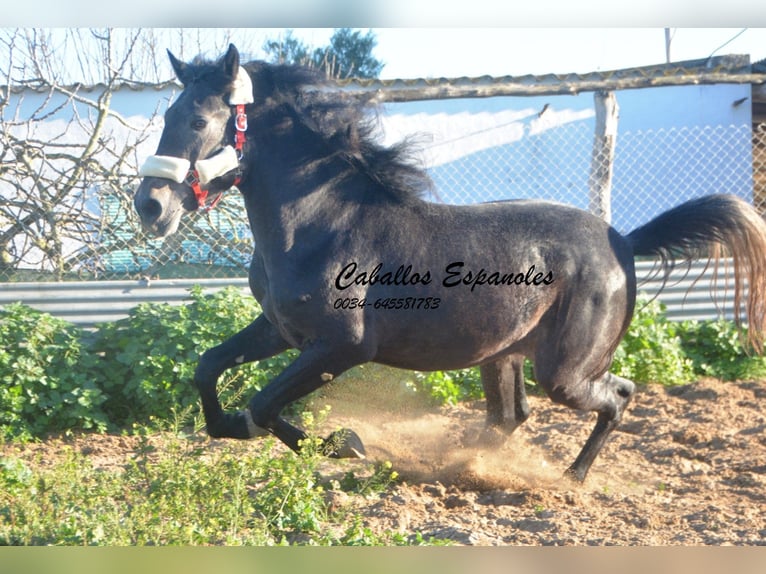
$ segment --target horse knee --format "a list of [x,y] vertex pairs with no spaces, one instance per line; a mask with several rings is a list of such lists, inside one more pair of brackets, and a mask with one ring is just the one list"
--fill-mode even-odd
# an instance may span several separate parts
[[571,381],[546,386],[549,396],[553,402],[578,410],[597,411],[612,420],[619,420],[635,392],[635,384],[629,380],[607,372],[601,377],[593,381],[586,380],[572,383]]
[[220,375],[219,361],[215,357],[214,348],[203,352],[198,361],[195,371],[193,380],[198,389],[205,387],[215,383]]

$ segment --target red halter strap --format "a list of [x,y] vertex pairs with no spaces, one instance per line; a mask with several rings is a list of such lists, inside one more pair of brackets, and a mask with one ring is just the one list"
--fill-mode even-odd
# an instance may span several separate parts
[[[192,189],[198,204],[199,208],[208,211],[212,209],[221,201],[224,192],[219,192],[209,205],[206,204],[209,192],[201,187],[197,170],[191,169],[187,175],[186,182]],[[244,104],[237,104],[235,107],[235,130],[234,147],[240,160],[243,156],[243,150],[246,139],[246,133],[248,126],[246,113]],[[237,186],[241,181],[241,170],[238,169],[232,186]]]
[[235,149],[238,153],[238,156],[241,160],[243,153],[243,149],[246,138],[246,133],[248,126],[247,118],[244,104],[237,104],[235,112]]
[[193,191],[198,204],[198,208],[207,211],[211,210],[219,203],[223,196],[223,192],[218,193],[211,203],[207,206],[206,203],[208,196],[208,190],[203,189],[201,187],[197,170],[190,170],[187,175],[185,182],[191,187]]

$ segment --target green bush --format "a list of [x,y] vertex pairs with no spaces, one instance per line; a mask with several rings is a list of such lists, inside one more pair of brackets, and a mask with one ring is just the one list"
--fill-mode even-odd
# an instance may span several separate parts
[[[0,437],[31,437],[64,430],[105,430],[108,424],[121,428],[153,422],[161,427],[177,427],[191,422],[200,425],[198,394],[191,381],[201,354],[246,326],[261,311],[253,298],[232,287],[210,294],[194,287],[188,305],[144,304],[134,308],[126,319],[100,325],[95,333],[87,333],[70,324],[19,304],[9,305],[0,313],[0,405]],[[675,323],[667,320],[662,306],[657,302],[640,302],[629,330],[615,354],[612,372],[640,383],[686,384],[698,376],[712,376],[728,380],[766,376],[766,358],[747,355],[733,323],[720,321]],[[478,368],[445,372],[405,374],[406,393],[415,392],[436,404],[454,404],[484,396]],[[282,371],[297,353],[290,350],[282,355],[226,371],[219,381],[218,390],[225,410],[244,407],[245,401]],[[533,385],[534,377],[528,361],[524,368],[527,380]],[[369,373],[361,369],[356,375],[368,382]]]
[[[687,332],[681,324],[666,320],[664,307],[657,301],[644,301],[638,302],[630,328],[616,351],[611,369],[613,373],[641,383],[656,382],[669,385],[685,384],[692,381],[695,376],[695,362],[688,356],[682,340]],[[460,401],[483,398],[483,391],[478,368],[447,372],[415,373],[413,388],[418,392],[425,393],[437,404],[455,404]],[[723,348],[719,345],[706,347],[703,352],[713,354],[724,352],[733,357],[740,357],[735,349]],[[529,386],[534,387],[534,374],[531,363],[527,360],[524,367],[525,379]]]
[[478,367],[470,368],[452,371],[417,372],[414,375],[413,388],[418,392],[425,393],[435,405],[454,405],[462,401],[479,399],[484,396],[480,373]]
[[670,321],[665,317],[664,307],[656,300],[649,301],[639,300],[630,327],[615,353],[613,364],[610,370],[615,374],[637,382],[646,383],[654,382],[669,385],[683,384],[692,381],[694,377],[693,363],[685,354],[680,336],[680,328],[678,324]]
[[[134,308],[127,318],[99,326],[92,350],[100,356],[100,384],[107,398],[104,408],[111,421],[120,426],[147,422],[151,419],[181,422],[197,412],[198,394],[192,383],[193,375],[202,352],[217,345],[249,324],[261,311],[253,298],[234,288],[228,288],[206,295],[201,288],[192,288],[190,304],[177,306],[145,303]],[[218,387],[223,408],[242,406],[244,400],[261,388],[289,363],[293,354],[289,352],[279,356],[228,370],[219,380]]]
[[693,363],[695,373],[727,380],[735,380],[766,377],[766,357],[748,354],[743,345],[744,333],[740,333],[732,321],[717,320],[719,321],[686,321],[679,326],[684,350]]
[[94,379],[95,358],[90,354],[83,340],[83,332],[66,322],[20,304],[11,304],[0,310],[0,409],[0,436],[13,437],[29,437],[51,432],[75,429],[104,430],[108,421],[101,406],[106,399]]

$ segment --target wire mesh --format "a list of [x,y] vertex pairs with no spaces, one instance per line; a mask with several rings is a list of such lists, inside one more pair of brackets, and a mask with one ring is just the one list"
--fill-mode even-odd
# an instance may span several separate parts
[[[132,205],[132,194],[136,181],[118,187],[93,188],[83,202],[90,223],[84,225],[65,265],[54,268],[45,256],[15,258],[13,241],[0,262],[0,282],[75,279],[234,277],[246,275],[253,246],[241,196],[229,191],[215,210],[188,214],[177,233],[164,240],[152,240],[142,232]],[[627,232],[661,212],[688,199],[712,193],[732,193],[752,202],[762,214],[766,211],[766,125],[714,125],[617,133],[610,200],[610,221],[620,232]],[[518,198],[552,200],[588,210],[594,133],[586,123],[573,123],[536,133],[523,133],[511,143],[491,147],[439,165],[427,166],[437,194],[428,200],[459,205]],[[3,197],[3,202],[11,203],[15,198]]]

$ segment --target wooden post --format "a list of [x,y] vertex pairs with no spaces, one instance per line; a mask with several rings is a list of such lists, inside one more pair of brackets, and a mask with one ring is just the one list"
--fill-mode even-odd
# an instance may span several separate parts
[[611,189],[619,110],[614,93],[607,91],[595,91],[594,98],[596,120],[589,181],[589,211],[607,221],[611,223]]

